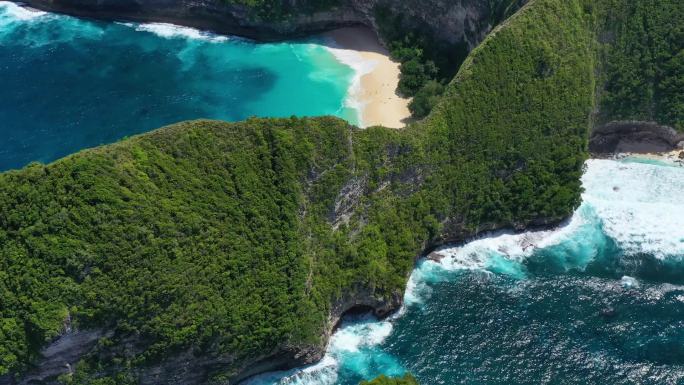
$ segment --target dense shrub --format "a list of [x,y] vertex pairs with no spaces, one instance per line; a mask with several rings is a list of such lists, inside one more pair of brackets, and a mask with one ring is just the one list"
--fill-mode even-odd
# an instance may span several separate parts
[[409,109],[414,117],[418,118],[422,118],[428,115],[435,105],[439,102],[444,91],[444,86],[438,82],[433,80],[430,80],[419,90],[409,104]]
[[656,121],[684,131],[684,48],[684,7],[680,0],[649,0],[641,1],[619,0],[602,0],[593,7],[598,19],[598,27],[600,38],[603,44],[601,53],[603,61],[602,71],[601,112],[600,118],[602,122],[613,120],[637,120]]

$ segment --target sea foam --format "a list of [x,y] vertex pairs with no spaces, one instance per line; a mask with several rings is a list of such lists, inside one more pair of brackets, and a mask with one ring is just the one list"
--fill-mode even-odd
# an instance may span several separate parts
[[169,39],[176,38],[180,38],[202,40],[217,43],[228,41],[229,37],[220,35],[210,32],[183,26],[165,23],[145,23],[141,24],[133,23],[121,23],[122,24],[134,28],[138,31],[152,33],[158,36]]
[[22,6],[12,2],[4,1],[0,1],[0,16],[4,18],[19,20],[23,21],[34,20],[50,15],[46,12],[35,9]]
[[641,253],[661,259],[681,259],[684,255],[684,228],[680,220],[684,215],[684,168],[629,161],[601,160],[588,160],[582,179],[584,190],[583,203],[566,223],[553,230],[520,233],[500,232],[486,235],[461,246],[443,248],[435,251],[443,257],[439,262],[425,261],[419,264],[409,280],[405,298],[407,305],[421,304],[432,292],[431,284],[451,279],[453,272],[473,270],[502,275],[520,279],[526,276],[525,261],[530,257],[543,255],[546,263],[562,270],[583,270],[613,244],[620,250],[622,257],[638,257]]
[[334,39],[331,38],[326,41],[326,48],[339,62],[349,67],[354,71],[354,75],[350,84],[345,102],[345,106],[357,111],[357,118],[360,127],[367,127],[363,120],[363,112],[366,104],[361,98],[362,87],[361,80],[364,76],[372,72],[378,64],[376,61],[366,59],[359,53],[353,50],[345,49],[339,46]]
[[406,372],[396,358],[384,352],[377,347],[391,334],[393,326],[390,321],[378,321],[370,316],[363,316],[344,321],[340,327],[331,338],[324,358],[319,362],[313,365],[287,371],[268,373],[251,378],[247,381],[247,385],[331,385],[336,384],[340,373],[351,374],[365,378],[371,378],[381,373],[400,375]]
[[662,259],[677,256],[684,256],[684,227],[680,221],[684,216],[684,167],[667,167],[651,164],[628,162],[618,162],[610,160],[589,160],[587,164],[586,171],[581,180],[586,191],[583,195],[584,202],[593,206],[602,222],[603,230],[609,237],[615,240],[621,249],[630,254],[645,253]]

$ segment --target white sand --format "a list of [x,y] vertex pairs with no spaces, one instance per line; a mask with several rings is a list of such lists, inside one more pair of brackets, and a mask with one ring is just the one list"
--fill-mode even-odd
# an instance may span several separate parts
[[370,29],[360,27],[339,29],[326,34],[331,42],[329,49],[339,61],[351,67],[357,72],[350,88],[347,105],[358,110],[360,127],[368,127],[378,125],[393,128],[403,128],[406,121],[411,115],[408,109],[409,100],[398,96],[396,92],[400,73],[399,64],[391,60],[387,51],[380,43],[377,37]]

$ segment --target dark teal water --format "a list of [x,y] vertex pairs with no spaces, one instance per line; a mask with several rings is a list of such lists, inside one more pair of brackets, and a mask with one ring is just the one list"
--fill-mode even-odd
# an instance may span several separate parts
[[262,376],[253,380],[252,384],[336,384],[353,385],[381,374],[398,375],[410,370],[423,385],[459,384],[476,385],[589,385],[684,385],[684,226],[680,225],[684,214],[684,169],[653,162],[636,162],[632,159],[624,162],[601,160],[588,161],[583,183],[585,188],[584,201],[569,223],[557,230],[516,235],[492,235],[465,245],[440,251],[445,257],[440,264],[429,261],[421,263],[413,273],[405,299],[406,307],[393,319],[380,322],[371,318],[351,319],[334,335],[324,361],[309,368]]
[[356,123],[356,112],[344,105],[353,74],[352,69],[338,62],[324,46],[315,44],[316,40],[275,44],[257,44],[244,40],[213,35],[186,28],[160,24],[133,25],[90,21],[69,17],[30,11],[8,2],[0,2],[0,171],[23,166],[32,161],[48,162],[85,148],[113,142],[119,139],[186,119],[211,118],[234,121],[253,116],[289,116],[336,115]]

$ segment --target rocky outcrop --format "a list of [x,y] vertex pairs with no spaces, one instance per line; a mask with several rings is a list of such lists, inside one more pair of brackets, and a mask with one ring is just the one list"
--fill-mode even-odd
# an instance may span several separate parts
[[596,127],[593,131],[589,143],[590,151],[595,154],[618,153],[624,153],[629,152],[636,153],[665,152],[684,147],[684,133],[679,133],[670,127],[661,125],[655,122],[631,121],[615,121]]
[[[370,312],[382,319],[400,308],[402,301],[402,293],[396,292],[387,299],[375,294],[372,289],[357,287],[334,302],[330,312],[328,325],[320,344],[303,346],[280,346],[274,351],[265,353],[260,357],[245,363],[234,373],[225,373],[226,369],[235,364],[235,356],[214,354],[209,347],[209,351],[200,351],[195,348],[188,349],[169,356],[163,361],[135,369],[134,375],[138,385],[201,385],[209,383],[216,384],[235,384],[257,374],[307,365],[319,361],[325,353],[327,341],[345,314],[359,311]],[[146,350],[147,342],[138,335],[123,337],[114,337],[114,331],[94,330],[76,331],[65,333],[41,351],[40,357],[35,363],[32,369],[18,379],[11,375],[0,376],[0,385],[59,385],[58,376],[72,373],[76,364],[82,359],[89,356],[105,361],[114,356],[134,356]],[[112,338],[118,341],[113,349],[96,349],[97,344],[103,338]],[[103,374],[111,375],[116,374],[116,368],[109,366]],[[215,375],[222,375],[217,379],[211,379]]]
[[40,357],[34,368],[20,379],[15,379],[12,375],[0,376],[0,385],[17,385],[50,384],[58,375],[71,373],[75,364],[85,355],[93,349],[101,338],[105,337],[109,337],[113,334],[100,329],[96,330],[74,331],[65,333],[54,341],[40,352]]

